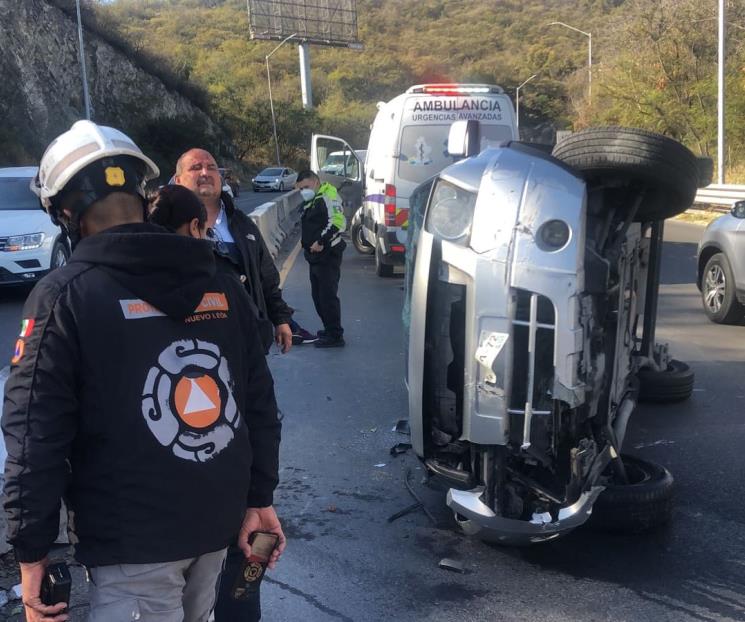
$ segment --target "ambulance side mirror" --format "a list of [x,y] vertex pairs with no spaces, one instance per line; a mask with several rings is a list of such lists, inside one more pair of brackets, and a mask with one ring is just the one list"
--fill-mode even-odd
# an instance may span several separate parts
[[480,149],[480,123],[476,120],[461,120],[456,121],[452,124],[449,132],[447,149],[450,156],[457,157],[470,157],[479,153]]

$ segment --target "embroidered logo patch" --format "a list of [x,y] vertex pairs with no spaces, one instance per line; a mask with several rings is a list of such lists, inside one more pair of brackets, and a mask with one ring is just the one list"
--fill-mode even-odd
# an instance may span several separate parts
[[19,337],[24,338],[29,337],[34,329],[35,320],[30,318],[28,319],[23,319],[21,327],[21,331]]
[[125,183],[125,175],[123,169],[119,167],[107,167],[105,170],[105,178],[107,185],[112,186],[123,186]]
[[25,349],[25,344],[23,339],[18,339],[15,346],[13,358],[11,360],[11,364],[16,365],[20,361],[23,356]]

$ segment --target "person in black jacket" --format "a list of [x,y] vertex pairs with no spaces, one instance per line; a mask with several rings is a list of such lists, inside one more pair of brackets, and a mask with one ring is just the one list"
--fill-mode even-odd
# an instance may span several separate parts
[[308,263],[312,297],[316,310],[324,325],[323,331],[319,332],[319,338],[314,345],[321,348],[342,347],[346,344],[343,337],[344,332],[341,322],[341,311],[338,290],[343,252],[346,245],[340,234],[346,229],[346,221],[342,208],[341,200],[335,187],[328,183],[321,183],[317,174],[310,170],[304,170],[297,175],[296,188],[300,190],[304,202],[301,224],[301,244],[304,250],[304,255]]
[[122,132],[81,120],[51,144],[43,156],[34,188],[53,220],[65,228],[75,246],[70,262],[38,282],[25,304],[22,325],[5,388],[2,428],[8,453],[5,470],[4,504],[8,523],[8,539],[21,566],[23,600],[28,622],[65,620],[64,603],[42,605],[39,592],[49,550],[57,535],[60,503],[64,494],[76,540],[75,556],[90,572],[90,621],[206,622],[214,605],[216,585],[227,547],[239,532],[238,543],[246,557],[250,554],[249,535],[256,530],[275,532],[281,541],[271,563],[276,562],[286,541],[272,504],[277,483],[280,430],[273,386],[245,291],[234,277],[217,272],[210,242],[172,234],[144,221],[143,181],[158,175],[157,167]]
[[230,196],[222,191],[222,181],[217,163],[210,153],[202,149],[194,148],[184,153],[177,162],[174,181],[192,190],[202,201],[207,209],[208,225],[219,250],[227,254],[241,268],[246,277],[245,286],[262,315],[261,320],[273,323],[275,340],[284,353],[290,350],[293,341],[290,325],[292,310],[282,298],[279,274],[258,228],[248,216],[236,208]]

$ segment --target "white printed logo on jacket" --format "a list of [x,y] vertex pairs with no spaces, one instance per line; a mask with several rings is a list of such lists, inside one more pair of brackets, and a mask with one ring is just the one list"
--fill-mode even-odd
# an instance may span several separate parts
[[189,339],[174,342],[159,355],[157,364],[149,370],[143,391],[142,412],[150,430],[161,445],[171,448],[175,456],[191,461],[205,462],[213,458],[228,446],[240,424],[237,406],[231,390],[232,384],[227,361],[217,345],[199,340]]

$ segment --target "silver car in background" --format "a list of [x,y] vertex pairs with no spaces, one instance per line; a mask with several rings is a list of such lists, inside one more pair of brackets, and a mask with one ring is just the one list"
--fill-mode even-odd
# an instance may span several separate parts
[[268,167],[263,170],[252,179],[252,188],[254,192],[265,190],[276,191],[282,192],[292,190],[297,179],[297,172],[290,168],[284,167]]
[[707,227],[698,248],[698,265],[697,284],[702,296],[703,310],[711,321],[724,324],[741,323],[745,318],[745,201],[740,201],[734,205],[729,214],[724,215],[710,223]]

